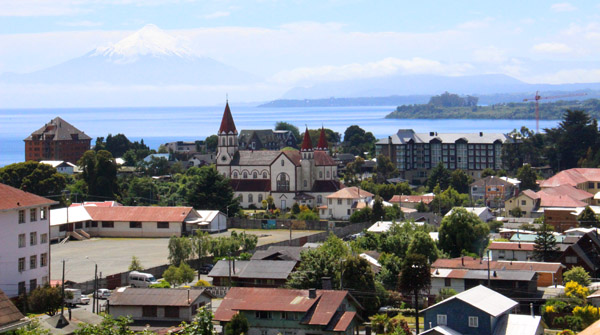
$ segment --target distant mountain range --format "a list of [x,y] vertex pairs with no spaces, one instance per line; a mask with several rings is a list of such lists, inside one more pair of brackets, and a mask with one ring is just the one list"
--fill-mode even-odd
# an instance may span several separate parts
[[281,100],[325,99],[333,97],[340,98],[373,97],[438,95],[446,91],[457,94],[465,95],[469,94],[479,96],[484,95],[507,94],[515,93],[533,95],[536,91],[551,92],[565,92],[595,90],[600,90],[600,83],[568,84],[529,84],[503,74],[488,74],[456,77],[433,75],[398,75],[374,78],[345,80],[346,81],[327,82],[308,87],[299,87],[291,89],[282,96]]
[[192,55],[186,47],[176,38],[166,33],[154,25],[148,25],[140,30],[113,45],[95,49],[82,56],[52,67],[26,74],[6,73],[0,75],[0,82],[12,84],[100,84],[104,83],[116,85],[206,85],[247,84],[263,81],[259,77],[242,71],[207,57],[199,57]]

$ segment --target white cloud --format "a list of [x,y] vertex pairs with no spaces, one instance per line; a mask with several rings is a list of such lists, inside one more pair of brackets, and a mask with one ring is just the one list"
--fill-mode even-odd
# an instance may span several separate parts
[[231,13],[228,11],[218,11],[213,13],[205,15],[204,14],[204,18],[209,19],[214,19],[219,18],[226,17],[230,16]]
[[302,67],[276,73],[270,80],[274,82],[285,84],[293,84],[301,82],[328,81],[335,81],[351,79],[379,77],[396,74],[429,74],[460,75],[472,69],[471,64],[444,64],[438,61],[416,57],[411,59],[402,59],[389,57],[376,62],[360,63],[354,63],[342,65],[332,65],[312,67]]
[[533,76],[527,78],[523,78],[524,81],[531,83],[545,83],[554,84],[577,83],[597,83],[600,76],[600,69],[596,68],[597,69],[575,69],[563,70],[552,73]]
[[490,25],[494,20],[493,18],[489,17],[486,18],[478,20],[468,21],[458,25],[459,30],[460,29],[469,30],[486,28],[490,26]]
[[475,61],[486,63],[502,63],[507,60],[506,51],[495,46],[487,47],[475,50],[473,55]]
[[185,2],[189,2],[194,0],[51,0],[0,0],[0,17],[7,17],[14,16],[21,17],[56,16],[65,16],[91,12],[94,6],[101,5],[124,5],[147,6],[154,6],[172,3]]
[[555,12],[569,12],[577,10],[577,7],[576,7],[570,3],[566,2],[564,3],[556,3],[551,5],[550,9]]
[[541,53],[562,54],[571,52],[572,50],[570,47],[565,44],[561,43],[539,43],[541,44],[534,45],[531,49],[535,52]]

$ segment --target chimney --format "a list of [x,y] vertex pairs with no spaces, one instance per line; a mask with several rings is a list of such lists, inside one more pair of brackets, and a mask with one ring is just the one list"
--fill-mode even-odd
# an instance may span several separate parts
[[464,265],[464,256],[461,257],[461,263],[463,267]]
[[521,248],[521,244],[519,240],[518,246],[519,250]]
[[479,135],[481,138],[483,136],[483,132],[480,132]]
[[430,136],[434,136],[435,133],[434,132],[430,132],[429,134]]
[[331,277],[323,277],[321,278],[322,282],[322,289],[325,290],[332,290],[332,284]]
[[493,277],[497,277],[497,273],[495,270],[493,273]]
[[534,314],[534,312],[533,303],[530,303],[530,312],[532,317],[536,316]]
[[316,289],[314,288],[310,288],[309,291],[309,298],[312,299],[316,299]]

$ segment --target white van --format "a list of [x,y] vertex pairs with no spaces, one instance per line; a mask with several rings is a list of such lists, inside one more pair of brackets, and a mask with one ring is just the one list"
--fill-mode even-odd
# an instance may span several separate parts
[[89,304],[90,300],[90,298],[82,294],[81,290],[79,289],[65,288],[65,294],[68,295],[68,293],[72,293],[72,298],[65,298],[65,303],[70,307],[74,307],[78,304]]
[[137,271],[133,271],[129,273],[129,278],[128,276],[130,286],[133,287],[137,287],[146,288],[153,284],[158,284],[158,282],[153,275],[146,273],[142,273]]

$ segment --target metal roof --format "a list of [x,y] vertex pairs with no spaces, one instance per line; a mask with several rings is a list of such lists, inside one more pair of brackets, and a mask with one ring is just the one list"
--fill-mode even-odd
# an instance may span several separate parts
[[203,289],[176,289],[164,288],[160,289],[144,288],[127,288],[114,291],[108,299],[111,306],[179,306],[183,307],[192,305],[200,296],[204,295],[209,298],[213,297]]
[[502,314],[518,305],[516,301],[508,298],[503,295],[492,290],[484,286],[480,285],[460,293],[427,308],[423,312],[432,309],[440,305],[447,303],[453,299],[457,299],[466,303],[490,315],[495,317]]
[[[233,261],[231,262],[232,270],[231,274],[232,278],[241,278],[248,279],[252,278],[271,279],[287,279],[297,263],[297,261],[291,260],[258,260],[254,259],[249,261],[235,261],[235,267]],[[220,259],[207,276],[213,277],[229,277],[229,261]]]
[[384,138],[378,141],[376,144],[388,144],[389,138],[391,138],[392,144],[405,144],[412,140],[415,143],[429,143],[434,140],[437,140],[443,143],[454,143],[461,140],[471,144],[492,144],[497,141],[503,143],[511,139],[506,134],[498,133],[488,133],[484,132],[474,133],[439,133],[435,132],[425,133],[416,133],[411,129],[399,129],[397,133],[388,138]]
[[16,188],[0,183],[0,211],[4,210],[19,209],[25,209],[30,207],[34,207],[48,205],[53,205],[58,203],[58,202],[36,195],[32,193],[26,192]]
[[541,320],[540,316],[510,314],[501,317],[494,331],[493,335],[511,335],[515,334],[524,335],[534,335],[538,334],[538,329],[540,326]]

